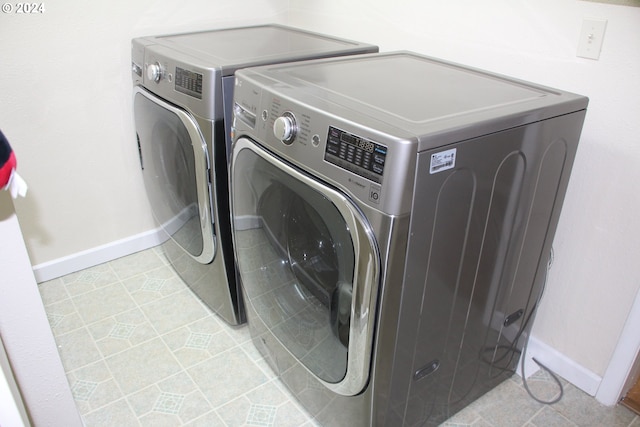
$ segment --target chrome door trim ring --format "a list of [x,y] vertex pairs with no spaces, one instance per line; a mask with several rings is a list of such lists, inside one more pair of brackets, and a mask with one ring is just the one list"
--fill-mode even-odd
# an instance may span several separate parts
[[[140,94],[152,102],[174,114],[178,117],[185,127],[189,135],[193,148],[196,182],[196,191],[198,199],[198,207],[203,245],[201,253],[197,256],[192,254],[186,250],[176,241],[170,236],[175,243],[179,247],[189,256],[201,264],[209,264],[215,257],[216,246],[214,242],[214,235],[209,183],[210,163],[207,150],[207,146],[199,127],[192,115],[186,111],[171,104],[159,97],[138,86],[134,87],[134,103],[136,94]],[[160,227],[164,227],[161,223]]]
[[380,258],[379,249],[374,234],[363,213],[345,194],[304,173],[280,159],[249,139],[242,136],[234,143],[231,170],[231,176],[237,155],[244,149],[248,149],[275,167],[317,191],[332,201],[347,223],[353,241],[356,263],[354,274],[353,293],[346,374],[342,381],[335,383],[329,383],[316,376],[304,366],[310,374],[332,391],[341,395],[352,396],[362,392],[369,379],[378,288],[380,281]]

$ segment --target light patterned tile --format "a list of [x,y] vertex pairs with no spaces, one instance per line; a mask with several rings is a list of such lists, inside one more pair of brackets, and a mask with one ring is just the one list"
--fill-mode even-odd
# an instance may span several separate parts
[[50,314],[52,315],[47,315],[47,318],[51,328],[53,329],[60,325],[64,319],[65,316],[57,314]]
[[151,249],[161,260],[165,265],[170,265],[170,262],[166,256],[165,251],[162,244]]
[[[110,332],[118,325],[110,319],[109,323],[115,323],[108,331],[106,335],[96,340],[96,344],[103,356],[107,357],[128,349],[132,347],[131,341],[117,337],[112,336]],[[96,335],[95,328],[95,324],[88,327],[94,337]],[[106,322],[99,322],[102,327]],[[128,326],[135,328],[132,324]]]
[[89,401],[94,392],[97,388],[99,384],[95,382],[91,381],[80,380],[73,383],[71,387],[72,394],[75,400],[84,401]]
[[193,380],[185,371],[182,371],[177,374],[170,377],[162,381],[157,384],[158,388],[163,392],[178,394],[188,394],[199,389],[196,384]]
[[153,270],[142,273],[123,280],[123,283],[137,303],[141,305],[157,300],[161,298],[186,289],[186,286],[176,274],[171,267],[163,266]]
[[190,291],[185,289],[183,291],[144,305],[141,308],[151,323],[160,335],[187,325],[203,318],[209,315],[206,309],[194,297]]
[[538,413],[531,421],[530,423],[532,427],[577,427],[577,424],[569,420],[556,411],[554,410],[552,406],[544,406]]
[[454,415],[441,425],[444,427],[453,427],[474,426],[478,425],[483,421],[480,415],[471,407],[467,407],[462,410]]
[[66,299],[64,300],[53,303],[46,307],[46,313],[54,336],[56,336],[67,333],[80,328],[84,327],[84,323],[71,299]]
[[132,336],[136,328],[136,325],[130,324],[120,323],[116,323],[111,329],[109,333],[109,337],[118,339],[127,340]]
[[227,427],[235,427],[244,426],[246,423],[247,417],[251,404],[250,400],[244,396],[239,396],[238,398],[234,399],[230,402],[225,404],[217,409],[217,411]]
[[530,398],[522,388],[510,381],[505,381],[487,394],[488,398],[476,401],[473,407],[482,418],[495,427],[505,427],[522,426],[538,412],[542,405]]
[[127,396],[127,399],[136,416],[139,417],[151,412],[154,404],[161,392],[156,383],[137,392],[131,394]]
[[283,404],[278,407],[274,424],[276,426],[301,426],[309,424],[310,425],[318,425],[311,420],[309,415],[303,412],[299,406],[292,401],[288,400]]
[[250,331],[247,325],[242,325],[240,326],[229,326],[228,331],[231,337],[239,344],[251,343],[251,338]]
[[184,425],[186,427],[229,427],[224,422],[218,415],[216,411],[212,410],[204,415],[197,418],[190,422]]
[[169,414],[158,412],[151,412],[139,418],[140,425],[144,427],[174,427],[182,425],[178,416],[174,414]]
[[88,331],[84,327],[70,332],[56,336],[55,338],[65,371],[68,372],[98,361],[102,357]]
[[130,310],[136,308],[136,303],[128,294],[121,283],[114,283],[86,293],[73,297],[73,301],[80,316],[87,323],[95,322]]
[[167,378],[181,371],[181,367],[171,353],[160,339],[157,338],[138,345],[129,349],[106,358],[106,362],[115,379],[125,394],[129,394],[135,392]]
[[207,350],[212,341],[213,335],[211,334],[195,333],[191,332],[186,340],[185,347],[195,349],[199,349],[203,350]]
[[574,423],[580,426],[590,426],[627,427],[633,420],[635,415],[626,408],[620,405],[611,408],[603,405],[598,402],[592,397],[573,386],[569,385],[565,389],[563,397],[557,404],[553,405],[553,409]]
[[188,369],[188,372],[210,402],[216,408],[266,382],[267,378],[262,372],[246,355],[240,348],[234,348],[226,352],[209,359]]
[[207,359],[235,347],[237,344],[229,335],[219,323],[215,321],[214,316],[208,315],[207,317],[171,332],[163,335],[163,339],[184,367],[190,367]]
[[177,394],[164,392],[161,392],[155,402],[153,406],[152,411],[162,413],[177,415],[180,411],[183,405],[185,399],[185,395],[181,394]]
[[118,278],[114,271],[106,263],[76,272],[65,276],[61,278],[66,290],[69,295],[74,296],[82,294],[113,283],[117,282]]
[[162,259],[152,250],[147,250],[108,262],[113,269],[118,277],[121,280],[156,269],[165,265]]
[[186,373],[181,372],[147,388],[131,395],[127,397],[135,413],[140,417],[144,416],[153,412],[162,413],[169,413],[177,416],[182,424],[189,422],[212,410],[211,406],[195,384]]
[[277,408],[271,405],[251,404],[250,405],[248,413],[246,420],[246,424],[249,425],[263,427],[272,427],[275,425],[275,421],[277,412]]
[[306,413],[284,395],[278,391],[278,387],[271,383],[267,383],[253,391],[235,399],[217,410],[226,425],[230,427],[255,426],[297,427],[309,422],[310,418]]
[[87,327],[101,352],[106,357],[125,350],[143,342],[156,338],[158,334],[141,311],[137,308],[92,324]]
[[201,417],[212,410],[212,407],[204,395],[198,390],[187,395],[179,414],[181,421],[185,424]]
[[44,306],[48,306],[53,303],[68,299],[69,296],[62,280],[63,279],[56,279],[38,284],[38,290],[42,299]]
[[[257,421],[261,419],[265,420],[271,418],[271,424],[264,425],[273,425],[276,415],[279,406],[287,402],[289,398],[272,382],[267,382],[258,387],[248,391],[238,398],[231,401],[218,409],[218,412],[228,426],[257,425],[261,424],[250,424],[251,420]],[[267,413],[273,413],[269,416]]]
[[103,361],[99,361],[69,373],[68,378],[73,394],[76,399],[76,403],[81,414],[86,414],[92,411],[119,400],[123,396],[121,392]]
[[[248,327],[230,327],[211,314],[176,275],[158,247],[128,257],[41,284],[39,290],[63,360],[72,392],[87,426],[179,426],[201,427],[235,426],[320,427],[292,397],[253,345]],[[640,419],[623,407],[606,408],[570,385],[561,402],[552,406],[540,406],[526,394],[518,377],[514,377],[443,423],[448,427],[536,427],[608,426],[640,427]],[[539,372],[532,377],[529,384],[544,397],[553,391],[553,384],[545,373]],[[292,383],[307,400],[314,399],[320,402],[325,398],[301,376]]]
[[266,375],[269,380],[276,379],[277,375],[267,361],[260,352],[255,346],[251,340],[240,345],[240,347],[247,355],[262,371]]
[[110,427],[114,426],[123,427],[139,427],[140,424],[124,398],[89,413],[83,416],[84,423],[88,427]]

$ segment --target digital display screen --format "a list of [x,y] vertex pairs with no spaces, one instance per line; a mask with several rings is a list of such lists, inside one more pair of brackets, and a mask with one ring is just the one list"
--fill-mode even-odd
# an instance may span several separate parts
[[340,136],[342,141],[355,146],[367,152],[372,153],[374,152],[374,143],[354,136],[346,133],[344,133]]
[[175,78],[175,87],[176,91],[192,96],[199,99],[202,99],[203,75],[198,73],[183,69],[179,67],[176,67]]
[[387,147],[364,138],[341,130],[334,127],[330,127],[325,152],[325,160],[377,183],[382,183],[382,176],[384,172],[384,166],[386,161]]

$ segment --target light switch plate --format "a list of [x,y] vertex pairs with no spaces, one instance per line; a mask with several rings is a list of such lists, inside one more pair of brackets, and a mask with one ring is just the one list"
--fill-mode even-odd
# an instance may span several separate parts
[[600,19],[595,19],[587,18],[589,19],[584,19],[578,45],[577,56],[580,57],[592,59],[599,59],[600,54],[602,47],[607,21]]

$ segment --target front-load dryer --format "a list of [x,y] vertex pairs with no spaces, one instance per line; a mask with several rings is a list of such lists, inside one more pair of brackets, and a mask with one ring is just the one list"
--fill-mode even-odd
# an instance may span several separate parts
[[233,257],[228,190],[228,162],[231,144],[229,133],[235,70],[243,67],[337,56],[377,52],[376,46],[335,38],[278,25],[265,25],[182,34],[137,38],[132,41],[132,71],[134,90],[134,117],[143,178],[153,214],[166,238],[163,251],[179,275],[207,305],[228,323],[234,325],[244,322],[244,311]]
[[248,322],[252,340],[293,394],[323,426],[432,426],[440,423],[513,373],[519,358],[545,278],[547,262],[586,111],[588,98],[410,53],[402,52],[331,59],[239,70],[236,74],[234,137],[231,168],[231,194],[236,256],[243,283]]

